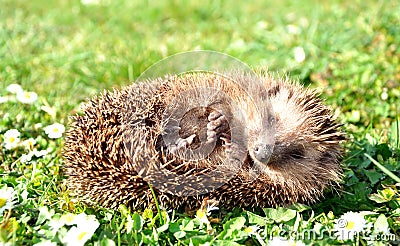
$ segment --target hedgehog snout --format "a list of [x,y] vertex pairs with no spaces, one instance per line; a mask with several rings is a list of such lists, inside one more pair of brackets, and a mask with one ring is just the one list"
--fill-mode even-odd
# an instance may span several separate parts
[[258,143],[256,144],[255,144],[253,149],[254,157],[259,161],[262,163],[267,163],[272,155],[274,146],[270,144]]

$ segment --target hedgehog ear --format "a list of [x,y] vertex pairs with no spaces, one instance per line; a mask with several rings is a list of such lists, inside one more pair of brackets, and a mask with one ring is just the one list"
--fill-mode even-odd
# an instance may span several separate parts
[[274,132],[275,132],[276,120],[275,113],[273,110],[272,104],[271,104],[269,100],[266,100],[264,103],[264,107],[261,108],[261,115],[262,119],[263,127],[271,130]]
[[269,102],[269,99],[271,95],[270,95],[269,91],[268,91],[265,89],[263,89],[260,93],[261,100],[264,102],[267,101],[265,102]]

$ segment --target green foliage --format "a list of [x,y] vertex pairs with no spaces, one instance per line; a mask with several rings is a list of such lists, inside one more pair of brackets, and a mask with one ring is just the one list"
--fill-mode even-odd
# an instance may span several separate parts
[[[237,245],[298,244],[329,245],[342,243],[360,245],[389,243],[399,239],[400,225],[400,196],[398,179],[400,175],[400,99],[400,4],[396,1],[332,1],[320,3],[313,1],[224,1],[107,1],[18,1],[4,0],[0,12],[0,145],[0,243],[31,245],[37,243],[63,243],[67,241],[92,245]],[[325,199],[310,207],[299,204],[284,208],[267,208],[255,211],[242,209],[210,211],[202,207],[193,215],[161,210],[132,211],[122,206],[116,211],[87,206],[72,198],[63,184],[62,160],[63,137],[54,137],[47,127],[52,126],[63,132],[58,124],[67,125],[68,115],[79,111],[81,102],[105,89],[126,85],[133,81],[148,67],[159,60],[175,53],[196,49],[209,49],[224,52],[240,59],[256,69],[268,67],[270,71],[284,72],[306,84],[321,91],[321,95],[333,109],[349,139],[344,144],[345,154],[343,160],[344,174],[341,186],[327,193]],[[336,234],[358,224],[364,229],[352,241]],[[35,101],[33,94],[25,95],[9,91],[10,84],[19,84],[25,92],[36,92],[38,97]]]

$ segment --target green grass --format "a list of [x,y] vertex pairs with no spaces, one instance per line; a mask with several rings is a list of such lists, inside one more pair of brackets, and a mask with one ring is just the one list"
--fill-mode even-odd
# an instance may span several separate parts
[[[278,231],[295,231],[299,233],[312,229],[323,235],[318,244],[340,244],[338,240],[329,237],[327,231],[332,230],[339,217],[349,211],[361,211],[367,223],[371,223],[367,233],[386,229],[400,241],[400,189],[395,180],[400,176],[400,118],[400,4],[395,1],[332,1],[321,3],[317,1],[267,1],[257,0],[250,3],[227,1],[103,1],[103,4],[85,5],[77,1],[17,1],[5,0],[0,4],[0,96],[9,96],[11,100],[0,104],[0,178],[2,187],[13,187],[18,198],[12,210],[0,214],[0,241],[29,245],[45,239],[61,242],[72,225],[63,225],[56,235],[48,225],[69,212],[76,214],[83,212],[94,215],[100,224],[87,244],[118,245],[149,243],[188,245],[208,242],[217,245],[253,244],[264,245],[270,235],[278,236]],[[87,207],[71,198],[63,184],[62,168],[63,162],[61,155],[63,139],[51,139],[44,133],[43,128],[56,122],[67,124],[68,115],[79,110],[81,102],[103,90],[130,84],[148,67],[161,59],[173,54],[194,49],[216,50],[236,57],[256,69],[268,67],[272,71],[284,72],[308,85],[321,91],[326,103],[332,106],[349,138],[343,163],[345,174],[341,189],[327,194],[325,199],[314,206],[246,211],[239,209],[231,211],[222,210],[209,216],[210,224],[200,227],[200,220],[192,216],[176,212],[130,211],[122,208],[118,211]],[[10,150],[4,149],[4,133],[10,129],[18,129],[22,139],[35,138],[37,150],[49,149],[49,153],[43,157],[33,157],[30,162],[22,163],[20,157],[30,151],[21,148]],[[12,83],[20,84],[24,90],[36,92],[40,97],[33,105],[19,103],[5,88]],[[294,47],[302,47],[307,55],[303,63],[294,61]],[[366,237],[359,237],[348,244],[366,245]],[[44,104],[54,108],[56,114],[50,114],[41,109]],[[248,227],[257,225],[260,229],[254,234]]]

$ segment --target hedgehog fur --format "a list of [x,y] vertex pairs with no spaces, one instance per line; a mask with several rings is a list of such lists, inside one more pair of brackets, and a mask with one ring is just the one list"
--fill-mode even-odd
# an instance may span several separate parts
[[[265,207],[290,204],[297,202],[311,204],[321,198],[325,189],[334,186],[340,181],[342,170],[339,162],[342,150],[340,143],[344,138],[328,107],[324,105],[316,92],[286,78],[274,77],[267,73],[259,73],[258,78],[264,87],[255,89],[251,101],[240,85],[248,84],[251,90],[253,77],[249,74],[236,72],[224,77],[209,73],[196,73],[173,76],[133,84],[124,88],[105,92],[84,105],[82,114],[73,116],[67,135],[64,149],[66,181],[67,186],[74,195],[83,199],[106,207],[115,208],[122,204],[137,209],[153,205],[155,201],[148,184],[153,186],[159,201],[164,208],[176,208],[184,206],[191,208],[199,207],[205,198],[218,200],[224,207]],[[229,122],[213,139],[213,149],[205,157],[192,160],[185,159],[181,154],[181,149],[194,149],[207,146],[210,118],[214,111],[220,114]],[[187,142],[176,153],[172,153],[170,144],[165,142],[162,136],[168,129],[166,123],[175,121],[179,124],[179,137]],[[270,143],[266,136],[271,135],[268,127],[270,114],[268,105],[272,106],[275,123],[274,142]],[[272,146],[270,159],[259,158],[259,146]],[[231,159],[242,159],[243,165],[235,165]],[[182,117],[174,118],[177,112],[186,112]],[[190,96],[183,96],[184,92],[190,92]],[[245,148],[234,148],[241,145]]]

